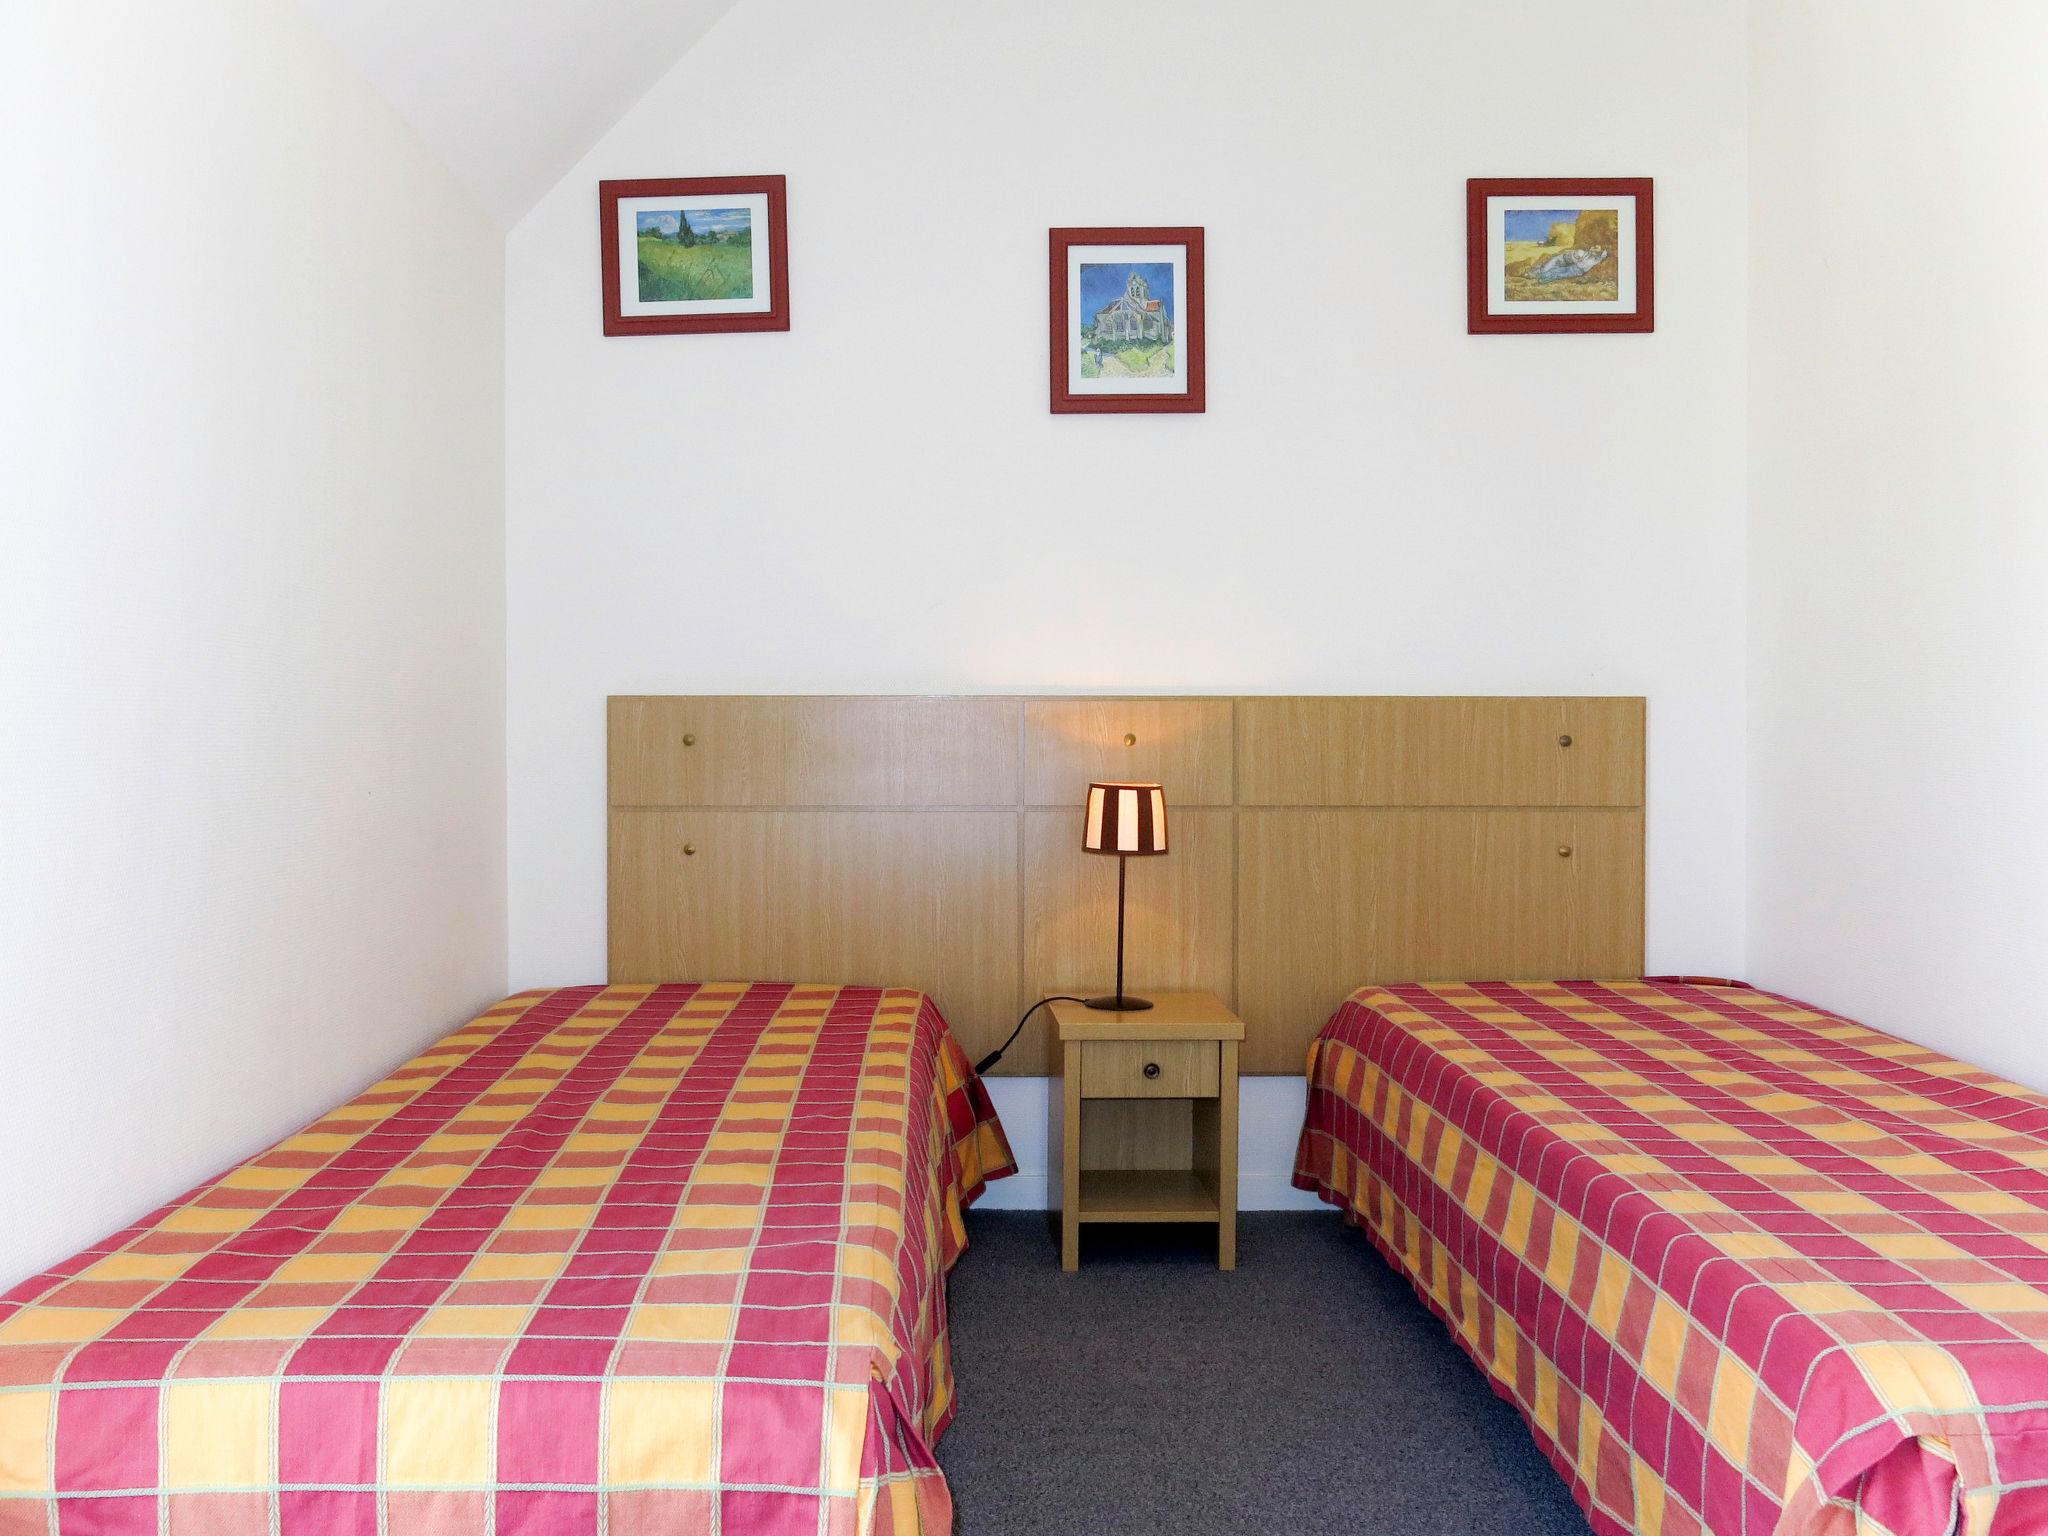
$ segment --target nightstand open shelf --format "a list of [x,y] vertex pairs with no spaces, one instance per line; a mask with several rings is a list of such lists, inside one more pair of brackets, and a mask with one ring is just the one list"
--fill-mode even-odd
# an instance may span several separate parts
[[1084,1169],[1080,1172],[1078,1221],[1083,1222],[1217,1222],[1221,1208],[1214,1174],[1204,1170],[1164,1169]]
[[1219,1267],[1234,1268],[1238,1137],[1238,1053],[1245,1026],[1213,993],[1156,993],[1154,1009],[1131,1013],[1098,1011],[1073,1003],[1052,1004],[1060,1078],[1050,1098],[1051,1199],[1058,1211],[1062,1268],[1078,1268],[1081,1225],[1092,1223],[1208,1223],[1217,1226]]

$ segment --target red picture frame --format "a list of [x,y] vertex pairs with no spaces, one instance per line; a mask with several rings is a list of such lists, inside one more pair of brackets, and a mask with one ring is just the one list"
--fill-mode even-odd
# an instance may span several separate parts
[[[617,336],[789,330],[790,320],[787,244],[787,197],[785,176],[672,178],[609,180],[599,182],[604,335]],[[767,308],[741,313],[724,313],[635,315],[624,313],[620,226],[620,202],[631,199],[670,197],[685,198],[706,195],[764,197],[767,227]]]
[[[1068,227],[1049,230],[1050,408],[1054,414],[1099,413],[1200,413],[1206,410],[1204,229],[1200,227]],[[1070,254],[1075,247],[1181,247],[1184,264],[1185,312],[1172,316],[1173,340],[1185,388],[1174,392],[1121,392],[1073,387],[1073,331],[1070,303],[1076,296],[1070,289]],[[1166,301],[1152,301],[1152,307],[1162,307]]]
[[[1654,178],[1631,178],[1472,178],[1467,181],[1467,263],[1468,333],[1475,334],[1584,333],[1641,333],[1654,331],[1655,268],[1654,263]],[[1490,201],[1498,197],[1555,197],[1563,207],[1580,197],[1589,200],[1628,198],[1634,199],[1634,308],[1630,311],[1599,313],[1499,313],[1491,308]]]

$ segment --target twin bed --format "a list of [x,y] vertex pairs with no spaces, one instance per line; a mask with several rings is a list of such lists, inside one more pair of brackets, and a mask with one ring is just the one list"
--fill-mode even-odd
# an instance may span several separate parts
[[[2027,1536],[2048,1530],[2048,1100],[1893,1037],[1739,984],[1681,979],[1396,985],[1359,990],[1314,1034],[1348,977],[1641,969],[1640,700],[633,700],[612,701],[611,985],[522,993],[493,1007],[342,1108],[90,1251],[0,1295],[0,1536],[866,1536],[946,1536],[953,1506],[933,1450],[955,1407],[943,1278],[965,1243],[962,1209],[1014,1165],[986,1093],[931,995],[945,996],[973,1052],[999,1039],[1015,1001],[1082,977],[1104,915],[1069,850],[1072,781],[1158,778],[1181,817],[1148,978],[1236,991],[1253,1071],[1310,1069],[1296,1179],[1354,1219],[1524,1417],[1602,1536]],[[661,979],[723,968],[903,981],[897,989]]]
[[1352,995],[1314,1043],[1296,1180],[1355,1219],[1524,1418],[1601,1536],[2030,1536],[2048,1529],[2048,1099],[1926,1049],[1785,998],[1724,981],[1650,980],[1368,987]]
[[0,1296],[0,1532],[7,1536],[518,1536],[949,1532],[952,1506],[931,1448],[954,1411],[943,1276],[964,1245],[961,1209],[1013,1163],[986,1095],[933,1003],[916,992],[778,985],[629,985],[520,994],[493,1007],[333,1113],[112,1239]]

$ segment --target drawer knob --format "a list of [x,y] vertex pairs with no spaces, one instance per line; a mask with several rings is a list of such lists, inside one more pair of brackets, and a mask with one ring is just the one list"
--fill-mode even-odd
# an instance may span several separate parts
[[694,733],[685,733],[682,738],[682,743],[685,747],[694,746],[696,739]]
[[1569,734],[1563,734],[1558,737],[1558,745],[1562,748],[1569,748],[1573,746],[1573,737]]
[[1147,1079],[1156,1079],[1160,1076],[1161,1068],[1157,1062],[1146,1062],[1143,1067],[1143,1076]]
[[696,844],[687,842],[683,845],[682,852],[687,856],[693,856],[696,852]]
[[1138,738],[1135,733],[1126,732],[1123,737],[1123,744],[1127,747],[1133,747],[1137,744]]
[[1560,845],[1557,849],[1557,853],[1560,858],[1571,858],[1573,850],[1570,845]]

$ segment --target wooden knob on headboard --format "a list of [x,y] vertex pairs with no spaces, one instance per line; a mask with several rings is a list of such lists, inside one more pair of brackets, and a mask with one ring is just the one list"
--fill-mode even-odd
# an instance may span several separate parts
[[1572,856],[1573,851],[1570,845],[1560,845],[1557,850],[1557,853],[1560,858],[1568,858]]
[[1135,733],[1126,732],[1123,737],[1123,744],[1127,747],[1134,747],[1137,743],[1138,739]]
[[697,852],[695,843],[684,843],[682,850],[685,856],[692,856]]
[[693,733],[685,733],[682,738],[682,743],[685,747],[694,746],[696,738]]
[[1573,744],[1573,737],[1569,734],[1563,734],[1558,737],[1558,745],[1562,748],[1570,748]]

